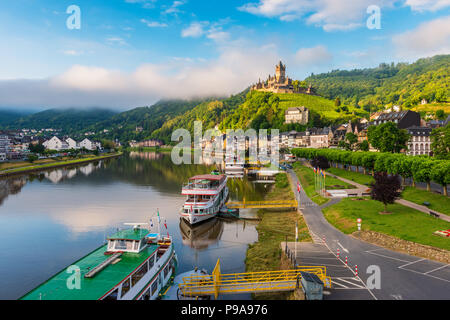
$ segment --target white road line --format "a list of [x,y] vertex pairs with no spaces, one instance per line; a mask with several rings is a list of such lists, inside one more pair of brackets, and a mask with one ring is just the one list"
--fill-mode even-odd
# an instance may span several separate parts
[[[348,287],[340,283],[339,283],[332,279],[331,282],[342,287],[346,289],[350,289]],[[333,288],[336,289],[338,288]]]
[[[340,281],[343,281],[350,284],[355,286],[359,288],[365,288],[362,286],[349,281],[339,278]],[[355,280],[359,282],[359,280],[357,279],[353,279]]]
[[337,241],[337,243],[342,249],[344,251],[347,253],[349,253],[349,250],[342,246],[343,245],[339,243],[341,242]]
[[370,254],[379,256],[387,258],[398,261],[408,263],[411,261],[408,261],[392,257],[376,253],[367,251],[366,252]]
[[424,274],[428,274],[444,268],[450,266],[450,264],[448,264],[443,266],[442,266],[429,271],[424,273]]
[[401,268],[401,270],[409,271],[412,272],[422,275],[429,277],[431,277],[442,281],[449,282],[450,284],[450,280],[445,279],[438,277],[428,274],[427,274],[413,270],[404,268]]
[[427,259],[423,258],[412,262],[410,262],[398,267],[398,268],[402,268],[406,266],[414,264],[418,262],[426,260]]

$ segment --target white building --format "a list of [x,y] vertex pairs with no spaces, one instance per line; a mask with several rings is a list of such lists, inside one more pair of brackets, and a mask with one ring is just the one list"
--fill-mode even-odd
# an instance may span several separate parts
[[0,153],[4,153],[5,154],[9,152],[10,139],[9,138],[7,135],[0,135]]
[[427,127],[419,127],[415,126],[407,129],[411,137],[408,143],[408,148],[407,155],[430,155],[431,151],[431,137],[430,137],[432,129]]
[[77,149],[78,147],[78,143],[76,141],[69,137],[64,141],[68,144],[69,148],[70,149]]
[[66,141],[62,141],[62,140],[55,136],[48,140],[43,143],[43,144],[46,149],[53,150],[62,150],[69,149],[69,145]]
[[84,140],[79,143],[79,148],[85,148],[88,150],[94,150],[99,149],[101,148],[101,144],[98,142],[94,142],[86,138]]

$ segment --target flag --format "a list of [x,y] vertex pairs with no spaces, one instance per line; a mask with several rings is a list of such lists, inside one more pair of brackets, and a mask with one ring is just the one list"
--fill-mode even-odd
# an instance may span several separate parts
[[150,227],[153,228],[153,222],[151,218],[150,221]]
[[299,182],[297,184],[297,191],[300,192],[301,188]]
[[167,227],[166,220],[164,220],[164,225],[167,230],[168,228]]
[[157,209],[158,223],[162,222],[161,221],[159,211],[159,209]]

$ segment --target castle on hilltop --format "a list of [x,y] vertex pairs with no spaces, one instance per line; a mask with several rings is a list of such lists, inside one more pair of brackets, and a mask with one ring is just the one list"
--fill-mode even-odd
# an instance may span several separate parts
[[276,66],[276,71],[275,76],[269,75],[266,81],[259,80],[255,85],[251,86],[251,90],[261,91],[265,92],[282,93],[300,93],[316,95],[311,85],[307,88],[301,87],[300,85],[294,86],[293,80],[286,76],[286,66],[280,61]]

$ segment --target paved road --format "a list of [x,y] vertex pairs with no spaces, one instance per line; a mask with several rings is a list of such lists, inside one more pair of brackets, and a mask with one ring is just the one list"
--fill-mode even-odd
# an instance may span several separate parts
[[[315,238],[325,239],[325,243],[331,252],[335,252],[340,249],[341,255],[348,255],[348,265],[353,268],[357,264],[361,280],[365,283],[370,275],[366,271],[369,266],[379,266],[381,274],[381,288],[369,290],[373,293],[372,298],[381,299],[450,299],[450,265],[436,262],[388,250],[359,240],[344,234],[329,224],[323,216],[321,208],[309,200],[302,188],[300,196],[300,207],[309,228]],[[292,179],[294,192],[298,194],[295,189],[298,179],[292,170],[287,171]],[[333,199],[323,207],[338,203],[339,199]],[[348,299],[358,299],[350,294]]]

